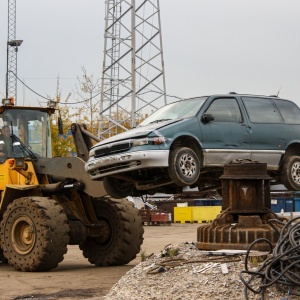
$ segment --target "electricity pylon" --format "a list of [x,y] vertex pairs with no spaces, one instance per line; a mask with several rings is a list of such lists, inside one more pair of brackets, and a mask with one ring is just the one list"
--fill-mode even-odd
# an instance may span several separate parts
[[106,7],[105,28],[104,43],[104,55],[102,75],[102,84],[101,89],[99,135],[102,138],[109,137],[125,130],[129,127],[135,127],[138,122],[146,116],[160,107],[166,105],[166,90],[162,40],[159,0],[106,0]]

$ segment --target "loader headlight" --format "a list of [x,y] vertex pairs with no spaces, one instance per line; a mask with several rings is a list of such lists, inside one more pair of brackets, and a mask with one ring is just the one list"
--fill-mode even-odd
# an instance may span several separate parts
[[10,168],[16,170],[16,169],[20,169],[27,170],[28,169],[28,165],[25,163],[25,159],[23,158],[15,158],[13,159],[9,159],[8,162]]

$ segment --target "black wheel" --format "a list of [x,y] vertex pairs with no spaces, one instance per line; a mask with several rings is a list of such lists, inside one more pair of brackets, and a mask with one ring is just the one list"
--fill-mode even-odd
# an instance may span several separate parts
[[281,168],[280,175],[282,184],[289,190],[300,190],[300,157],[298,156],[290,156],[285,159]]
[[0,261],[3,263],[8,263],[7,259],[5,258],[3,254],[3,251],[4,250],[0,249]]
[[1,224],[1,246],[5,257],[8,261],[15,269],[23,271],[46,271],[55,268],[63,260],[63,256],[67,251],[67,245],[69,241],[68,233],[69,229],[66,216],[63,211],[61,206],[53,199],[41,197],[25,197],[14,200],[13,203],[9,204],[4,214]]
[[110,177],[104,177],[103,182],[104,187],[107,193],[112,197],[118,199],[124,198],[128,196],[132,193],[134,186],[132,183],[121,180],[116,178]]
[[122,200],[107,198],[102,199],[97,199],[94,201],[94,205],[97,217],[101,221],[105,221],[108,225],[109,230],[106,239],[93,237],[88,237],[83,243],[79,245],[83,253],[84,257],[88,258],[89,262],[98,266],[102,266],[123,265],[128,263],[135,258],[140,251],[140,247],[143,241],[143,235],[144,231],[141,218],[137,209],[133,207],[133,203],[123,199]]
[[169,175],[172,181],[179,186],[188,186],[194,184],[198,179],[200,172],[200,164],[199,159],[196,154],[192,149],[185,147],[180,148],[176,148],[171,152],[169,160],[169,170],[168,168]]
[[222,197],[223,195],[222,191],[222,187],[218,188],[216,190],[218,194]]

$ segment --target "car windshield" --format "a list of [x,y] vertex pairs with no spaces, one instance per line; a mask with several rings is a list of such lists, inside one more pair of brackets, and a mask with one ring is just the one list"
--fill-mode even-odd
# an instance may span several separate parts
[[138,125],[140,126],[138,127],[147,125],[152,123],[156,123],[164,121],[171,120],[186,118],[192,117],[196,115],[204,102],[208,97],[200,97],[198,98],[193,98],[180,101],[172,103],[161,108],[156,111]]

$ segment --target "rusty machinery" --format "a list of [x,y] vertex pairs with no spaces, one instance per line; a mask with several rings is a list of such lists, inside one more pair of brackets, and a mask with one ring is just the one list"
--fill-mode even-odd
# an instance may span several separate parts
[[[260,238],[268,239],[274,246],[279,239],[279,233],[282,228],[281,223],[275,221],[280,219],[271,211],[270,182],[270,178],[267,174],[267,164],[244,160],[238,160],[224,166],[224,173],[221,177],[222,183],[222,194],[223,198],[222,205],[222,213],[210,224],[200,226],[197,230],[197,248],[204,250],[237,249],[247,250],[252,242]],[[269,249],[268,245],[261,243],[257,243],[254,249],[264,251]]]

